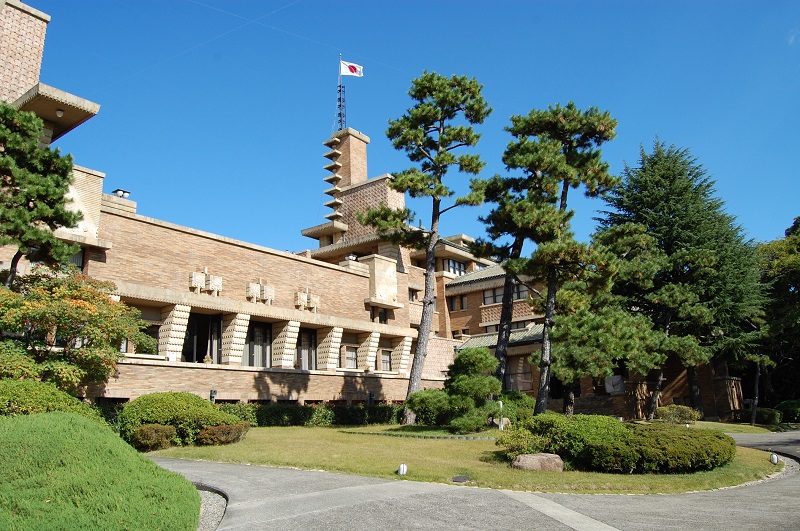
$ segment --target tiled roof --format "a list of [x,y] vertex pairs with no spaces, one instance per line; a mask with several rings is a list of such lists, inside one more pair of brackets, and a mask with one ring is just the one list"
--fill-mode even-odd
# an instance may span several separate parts
[[461,276],[449,282],[447,286],[454,286],[494,278],[499,278],[504,276],[505,272],[500,264],[496,264]]
[[[523,329],[512,330],[509,339],[509,346],[528,344],[542,341],[543,325],[535,323]],[[459,347],[459,350],[466,348],[487,347],[491,348],[496,346],[498,333],[491,333],[472,336]]]

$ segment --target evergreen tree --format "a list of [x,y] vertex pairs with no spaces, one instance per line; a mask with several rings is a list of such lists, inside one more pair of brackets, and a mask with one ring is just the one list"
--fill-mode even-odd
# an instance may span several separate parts
[[[721,352],[734,353],[748,351],[757,332],[752,324],[758,315],[762,301],[754,258],[753,246],[744,237],[741,229],[723,209],[723,202],[714,196],[714,182],[708,178],[705,170],[688,151],[656,141],[651,155],[641,149],[639,167],[625,167],[623,174],[623,183],[612,191],[606,202],[616,210],[603,213],[599,237],[620,251],[624,246],[614,242],[614,233],[636,230],[654,239],[654,247],[651,251],[652,280],[641,278],[615,284],[614,293],[624,299],[624,305],[630,313],[646,315],[661,335],[662,354],[678,355],[689,374],[693,407],[702,411],[695,368]],[[664,369],[658,375],[650,409],[650,417],[654,412],[660,393]]]
[[[508,130],[514,138],[505,151],[503,160],[510,171],[521,171],[523,176],[506,179],[496,177],[485,183],[476,183],[474,188],[498,205],[484,220],[492,241],[507,235],[513,243],[505,246],[481,240],[482,252],[493,254],[504,260],[505,271],[517,277],[527,277],[545,285],[544,293],[529,286],[539,299],[539,304],[544,314],[543,346],[540,361],[540,383],[537,396],[536,413],[546,412],[550,388],[551,366],[551,331],[555,321],[557,289],[564,282],[580,278],[586,269],[593,267],[593,254],[587,245],[576,242],[569,228],[572,211],[568,210],[568,194],[570,189],[583,185],[588,196],[601,195],[618,181],[608,173],[608,165],[602,161],[599,145],[615,137],[616,121],[607,113],[594,108],[582,112],[571,102],[565,106],[555,105],[546,110],[532,110],[527,116],[513,116]],[[526,239],[538,245],[530,258],[520,258],[521,245]],[[504,306],[510,304],[510,298],[504,297]],[[501,331],[509,326],[501,324]]]
[[10,287],[13,283],[20,259],[24,256],[30,260],[51,263],[64,262],[77,248],[55,238],[53,231],[60,227],[74,227],[82,217],[79,213],[68,211],[66,195],[72,180],[72,161],[70,156],[61,156],[58,150],[40,146],[43,128],[42,122],[34,113],[21,111],[0,101],[0,217],[0,245],[13,245],[18,249],[12,260],[5,286]]
[[769,357],[775,369],[766,368],[766,392],[774,404],[780,401],[800,398],[800,390],[796,384],[800,375],[800,362],[797,355],[800,350],[800,217],[796,217],[791,227],[787,229],[783,238],[758,245],[757,250],[763,281],[767,285],[768,301],[765,307],[766,332],[763,344],[764,354]]
[[[480,197],[474,194],[456,199],[447,207],[442,201],[456,194],[443,180],[451,169],[468,174],[476,175],[485,167],[478,154],[456,154],[460,148],[475,146],[480,138],[472,126],[483,122],[491,110],[482,95],[482,86],[476,80],[461,76],[445,77],[434,72],[426,72],[420,77],[413,80],[409,95],[416,103],[398,120],[390,120],[387,135],[396,149],[405,151],[411,162],[418,166],[394,174],[389,184],[392,189],[409,193],[412,198],[431,198],[430,227],[426,230],[412,227],[413,215],[408,209],[392,209],[385,205],[368,211],[359,217],[359,221],[377,228],[380,235],[392,242],[425,251],[425,288],[422,303],[423,307],[417,342],[412,363],[407,396],[419,389],[429,336],[432,329],[435,306],[435,248],[440,239],[439,226],[441,215],[458,205],[474,205],[480,203]],[[414,422],[414,412],[406,408],[404,418],[406,425]]]

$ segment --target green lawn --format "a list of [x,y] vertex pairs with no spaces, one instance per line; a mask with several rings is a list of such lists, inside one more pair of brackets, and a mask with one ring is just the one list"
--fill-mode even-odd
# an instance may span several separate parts
[[[408,466],[407,480],[450,483],[455,475],[470,476],[469,486],[548,492],[595,493],[674,493],[698,490],[706,490],[735,485],[766,477],[780,469],[783,465],[771,466],[767,453],[739,447],[735,459],[731,464],[712,471],[677,475],[632,475],[585,472],[529,472],[512,469],[498,454],[494,441],[394,437],[365,433],[353,433],[354,429],[292,427],[282,428],[252,428],[244,440],[234,445],[210,447],[179,447],[153,452],[156,456],[258,465],[292,467],[386,478],[398,478],[395,471],[402,462]],[[396,430],[397,426],[384,427],[370,426],[356,430],[367,432]]]
[[727,423],[715,422],[699,421],[691,426],[701,429],[712,429],[724,432],[725,433],[769,433],[772,431],[767,428],[759,426],[752,426],[748,423]]

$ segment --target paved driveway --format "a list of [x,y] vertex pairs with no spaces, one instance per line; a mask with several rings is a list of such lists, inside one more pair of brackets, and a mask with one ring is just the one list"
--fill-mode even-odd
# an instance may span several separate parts
[[[750,485],[714,491],[673,495],[595,495],[541,494],[373,478],[313,471],[156,458],[158,464],[183,475],[192,481],[216,487],[228,494],[229,504],[219,530],[251,530],[279,528],[283,530],[381,530],[385,529],[512,530],[652,530],[675,529],[711,530],[777,530],[800,529],[800,512],[797,508],[797,497],[800,492],[800,476],[798,465],[790,463],[789,471],[776,479]],[[776,448],[786,444],[789,454],[799,455],[800,432],[770,434],[754,441],[748,436],[739,442],[744,445]]]

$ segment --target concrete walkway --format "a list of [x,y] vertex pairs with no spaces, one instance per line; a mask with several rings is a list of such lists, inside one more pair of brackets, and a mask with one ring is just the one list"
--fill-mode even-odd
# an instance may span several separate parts
[[[711,530],[775,530],[800,529],[800,513],[796,505],[800,487],[799,466],[790,462],[789,471],[778,478],[750,485],[714,491],[671,495],[594,495],[542,494],[362,477],[313,471],[156,458],[158,464],[183,475],[192,481],[212,486],[228,494],[229,504],[219,530],[252,530],[278,528],[285,530],[376,530],[381,529],[458,530],[652,530],[675,529]],[[773,450],[800,458],[800,432],[735,437],[739,444]]]

